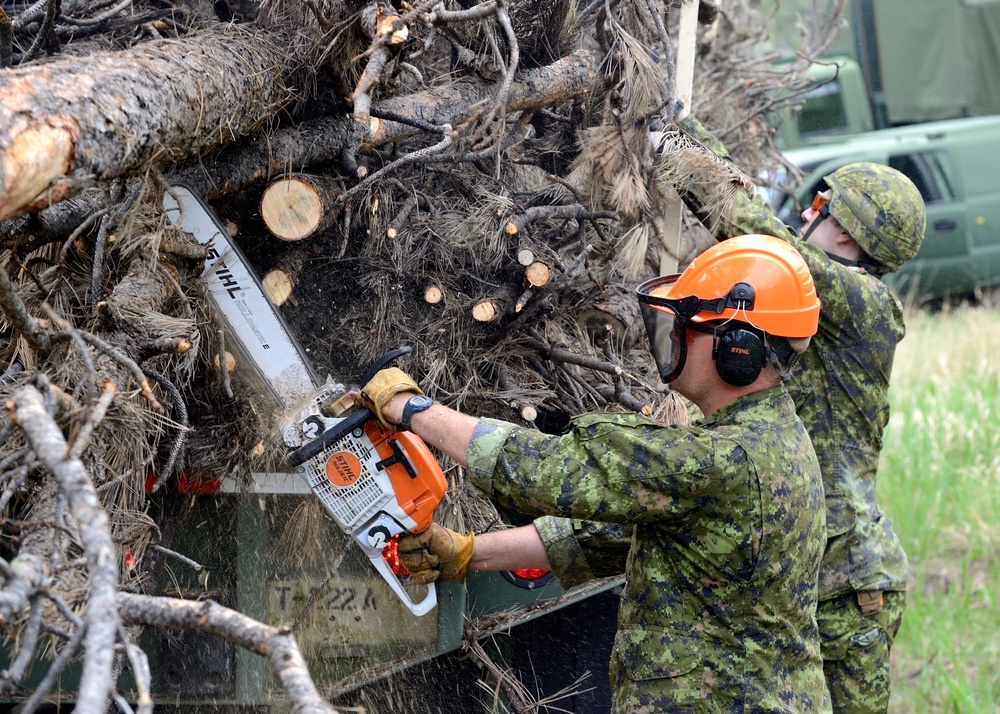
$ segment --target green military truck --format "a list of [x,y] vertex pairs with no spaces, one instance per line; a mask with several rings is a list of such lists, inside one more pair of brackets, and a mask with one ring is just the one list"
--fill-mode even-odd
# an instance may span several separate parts
[[[419,703],[421,711],[457,714],[488,710],[479,702],[491,699],[475,683],[477,678],[488,679],[463,651],[466,626],[474,623],[491,658],[517,672],[530,686],[540,676],[548,695],[589,672],[585,691],[563,704],[576,712],[608,711],[607,667],[614,624],[617,580],[605,580],[565,593],[549,572],[472,573],[467,584],[437,584],[437,607],[423,617],[412,614],[329,517],[316,518],[313,493],[298,479],[258,474],[254,493],[224,492],[189,494],[172,544],[178,551],[196,555],[204,568],[200,573],[179,565],[171,567],[163,594],[195,599],[210,598],[266,623],[292,625],[319,691],[335,705],[384,704],[386,695],[411,708]],[[210,636],[147,631],[145,650],[149,653],[158,710],[172,711],[281,712],[284,705],[282,691],[266,659]],[[188,488],[206,489],[200,482]]]
[[[835,142],[863,132],[936,121],[1000,114],[1000,87],[995,79],[996,57],[1000,56],[1000,0],[850,0],[845,13],[846,27],[835,36],[832,47],[805,70],[805,76],[813,86],[794,110],[784,109],[775,119],[779,144],[785,149]],[[780,53],[800,50],[787,22],[775,22],[772,40]],[[794,8],[806,11],[802,3],[790,3],[787,12]]]
[[802,173],[796,182],[784,173],[769,182],[785,189],[767,189],[768,199],[788,224],[799,225],[801,209],[823,185],[823,177],[853,161],[871,161],[895,167],[912,179],[924,198],[928,215],[926,240],[916,258],[887,279],[902,296],[918,302],[950,296],[981,295],[1000,285],[1000,181],[995,168],[1000,157],[1000,89],[991,70],[1000,51],[1000,1],[984,0],[851,0],[847,13],[848,29],[840,34],[831,54],[814,62],[804,74],[813,84],[798,108],[775,117],[778,142],[787,161]]

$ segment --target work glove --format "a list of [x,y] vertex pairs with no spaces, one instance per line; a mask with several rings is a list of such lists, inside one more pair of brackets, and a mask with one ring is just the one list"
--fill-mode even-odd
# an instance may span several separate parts
[[466,536],[433,522],[428,529],[418,534],[408,534],[400,538],[398,545],[398,554],[401,562],[410,572],[415,581],[422,584],[428,584],[438,580],[455,580],[465,582],[472,557],[474,553],[474,534],[470,531]]
[[386,419],[382,411],[386,404],[398,393],[410,392],[423,395],[424,393],[410,376],[398,368],[391,367],[378,371],[375,375],[362,389],[355,399],[356,405],[365,407],[372,411],[382,425],[395,429],[398,425],[390,422]]

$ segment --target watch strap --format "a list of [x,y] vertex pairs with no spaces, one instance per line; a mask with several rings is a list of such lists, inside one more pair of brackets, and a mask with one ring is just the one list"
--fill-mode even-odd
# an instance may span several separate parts
[[412,429],[411,420],[414,415],[427,409],[434,404],[434,400],[423,395],[415,395],[407,400],[404,406],[399,424],[400,430],[409,431]]

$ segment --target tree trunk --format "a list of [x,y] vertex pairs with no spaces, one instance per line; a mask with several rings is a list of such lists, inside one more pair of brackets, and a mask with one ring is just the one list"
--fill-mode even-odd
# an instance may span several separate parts
[[[172,176],[208,200],[232,193],[243,187],[288,171],[301,171],[316,163],[328,161],[357,140],[357,122],[351,117],[323,117],[258,137],[251,143],[240,145],[182,168]],[[583,94],[592,88],[598,76],[596,56],[589,51],[579,50],[548,66],[525,72],[512,84],[507,104],[507,111],[531,111],[561,103]],[[436,126],[457,125],[469,118],[478,103],[490,99],[496,92],[496,84],[473,78],[467,78],[402,97],[392,97],[376,103],[372,115],[409,117]],[[408,124],[373,117],[370,123],[370,132],[363,142],[373,146],[381,146],[413,136],[421,131]]]
[[287,34],[244,25],[226,25],[183,40],[152,42],[127,51],[60,60],[5,72],[0,77],[0,220],[11,218],[44,204],[58,201],[79,190],[85,181],[102,180],[140,172],[145,165],[192,158],[258,129],[292,99],[297,74],[306,64],[305,50]]

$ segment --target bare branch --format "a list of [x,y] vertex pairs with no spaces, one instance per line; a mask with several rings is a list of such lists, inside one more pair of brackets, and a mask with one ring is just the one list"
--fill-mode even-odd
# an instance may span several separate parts
[[84,662],[77,702],[80,711],[97,711],[103,707],[110,694],[110,676],[113,647],[119,624],[114,605],[117,582],[114,553],[107,518],[83,464],[77,459],[68,458],[69,448],[59,428],[46,411],[41,393],[33,387],[27,386],[18,390],[11,401],[12,418],[24,432],[31,447],[49,472],[54,476],[67,500],[80,531],[80,538],[88,565],[90,581],[89,605],[84,619],[87,631],[85,646],[88,654]]
[[337,714],[335,710],[321,697],[313,684],[294,636],[289,629],[269,626],[210,601],[193,601],[119,593],[118,606],[122,621],[127,625],[141,625],[213,635],[269,659],[295,714]]

